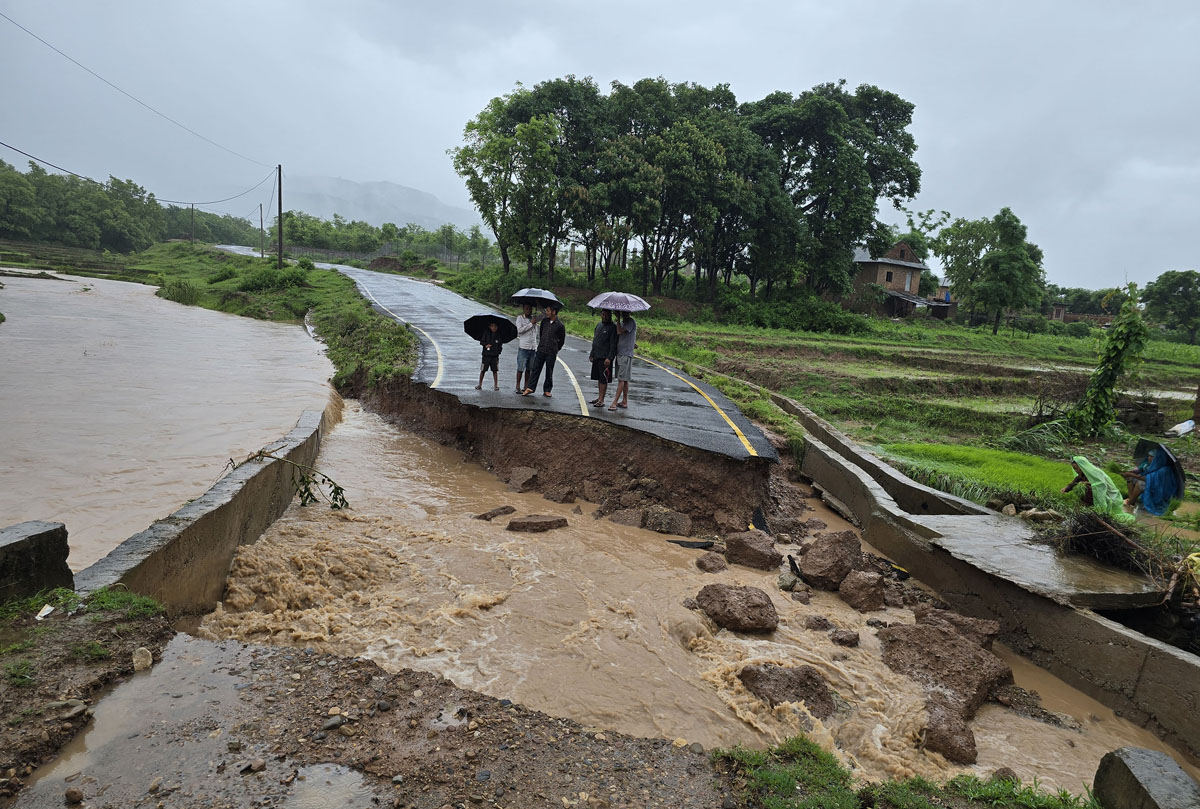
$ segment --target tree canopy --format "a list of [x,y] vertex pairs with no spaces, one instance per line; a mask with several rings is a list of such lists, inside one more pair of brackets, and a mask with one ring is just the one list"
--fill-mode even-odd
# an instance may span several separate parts
[[[72,176],[49,173],[31,161],[27,174],[0,160],[0,239],[61,244],[66,246],[127,252],[144,249],[157,241],[190,237],[193,228],[192,212],[189,208],[159,204],[154,195],[132,181],[111,177],[103,184]],[[195,237],[203,241],[251,244],[257,240],[259,232],[243,219],[196,210],[194,219]]]
[[1149,283],[1142,294],[1141,299],[1146,305],[1146,317],[1161,323],[1170,329],[1183,331],[1187,334],[1189,344],[1195,345],[1200,326],[1200,272],[1189,270],[1185,271],[1165,271],[1154,281]]
[[631,244],[637,251],[643,289],[659,292],[678,285],[680,269],[691,264],[708,297],[715,297],[718,281],[745,275],[752,292],[798,281],[818,292],[844,293],[851,287],[854,249],[877,234],[876,212],[880,198],[898,203],[917,194],[920,179],[910,127],[913,105],[894,94],[867,84],[849,92],[843,82],[823,84],[801,93],[775,92],[757,101],[739,103],[727,84],[711,87],[646,78],[629,85],[614,82],[605,96],[592,79],[567,75],[492,100],[465,128],[463,145],[451,150],[455,167],[500,248],[506,272],[510,254],[524,262],[527,274],[553,277],[559,244],[568,242],[582,246],[589,280],[631,263]]

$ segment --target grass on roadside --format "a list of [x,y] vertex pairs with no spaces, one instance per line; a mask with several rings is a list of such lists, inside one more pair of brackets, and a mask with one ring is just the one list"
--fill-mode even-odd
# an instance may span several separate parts
[[884,782],[855,788],[851,773],[832,755],[804,736],[797,736],[766,750],[755,750],[739,747],[714,752],[715,763],[729,774],[735,786],[737,805],[767,809],[858,809],[867,805],[879,809],[967,809],[978,806],[996,809],[1100,809],[1090,794],[1080,798],[1066,791],[1046,792],[1036,785],[1004,780],[983,780],[974,776],[959,776],[940,786],[921,778]]
[[181,243],[159,244],[140,254],[130,269],[145,273],[152,283],[160,283],[159,296],[182,303],[265,320],[299,322],[307,313],[314,328],[327,345],[329,358],[335,367],[334,385],[340,385],[361,372],[369,385],[411,373],[418,343],[414,334],[406,326],[378,313],[359,295],[352,280],[335,271],[292,266],[276,269],[274,260],[230,254],[204,246]]

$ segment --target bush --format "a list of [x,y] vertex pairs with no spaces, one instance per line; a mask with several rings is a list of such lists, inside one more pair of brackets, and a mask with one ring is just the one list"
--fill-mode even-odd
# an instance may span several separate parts
[[507,303],[512,294],[529,284],[524,275],[510,271],[507,275],[498,269],[491,269],[476,273],[465,272],[448,280],[446,284],[456,291],[479,300],[500,304]]
[[311,259],[307,257],[303,257],[298,260],[297,265],[298,268],[305,271],[311,271],[316,269],[315,265]]
[[266,267],[262,267],[245,276],[239,284],[237,289],[247,292],[282,290],[291,287],[303,287],[307,286],[304,270],[298,267],[291,267],[280,270]]
[[238,275],[237,271],[232,267],[227,266],[217,271],[207,279],[207,283],[211,285],[234,278]]
[[1072,337],[1079,339],[1090,337],[1092,333],[1092,328],[1086,321],[1076,321],[1065,325],[1065,330],[1066,334]]
[[1049,320],[1041,314],[1033,314],[1018,318],[1014,324],[1016,329],[1031,334],[1043,334],[1049,331]]
[[824,332],[845,335],[871,332],[871,324],[865,317],[846,311],[837,305],[819,298],[807,290],[800,289],[768,300],[752,300],[743,291],[723,289],[719,294],[717,304],[718,318],[722,323],[797,331]]
[[186,305],[195,305],[200,299],[201,290],[189,281],[181,279],[177,279],[168,282],[158,290],[158,296]]
[[1048,320],[1047,325],[1047,331],[1050,335],[1057,336],[1064,336],[1068,334],[1066,324],[1060,321],[1054,320]]

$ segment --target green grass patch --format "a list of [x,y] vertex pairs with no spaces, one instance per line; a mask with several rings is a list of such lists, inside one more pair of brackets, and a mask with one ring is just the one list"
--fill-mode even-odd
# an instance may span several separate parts
[[34,669],[32,662],[26,659],[20,659],[4,665],[4,673],[6,682],[13,687],[20,688],[32,686],[35,682]]
[[922,778],[880,782],[855,789],[852,775],[836,758],[805,737],[797,736],[766,750],[751,750],[741,747],[713,752],[716,763],[725,765],[734,777],[737,805],[767,809],[857,809],[868,806],[884,809],[939,809],[977,805],[994,809],[1101,809],[1089,793],[1081,797],[1065,791],[1046,792],[1037,785],[1005,780],[985,780],[969,775],[959,776],[940,786]]
[[69,648],[69,656],[75,660],[87,662],[98,662],[109,658],[112,654],[110,650],[102,644],[96,641],[74,644]]
[[63,588],[44,591],[29,597],[7,601],[0,605],[0,622],[24,616],[35,615],[45,605],[49,604],[57,611],[69,613],[79,610],[94,614],[119,612],[130,618],[147,617],[163,614],[165,610],[162,604],[150,597],[128,591],[121,586],[100,588],[84,598],[73,591]]
[[[899,461],[910,476],[946,491],[955,488],[955,481],[962,483],[975,496],[961,495],[980,502],[990,496],[996,496],[1016,502],[1027,502],[1070,509],[1079,507],[1078,489],[1065,495],[1060,490],[1074,479],[1075,473],[1068,461],[1055,461],[1032,455],[1002,450],[960,445],[913,443],[891,443],[883,447],[885,452]],[[1110,470],[1108,474],[1123,492],[1125,483],[1121,476]]]
[[160,285],[159,295],[192,305],[265,320],[297,322],[308,315],[316,331],[329,347],[327,353],[335,368],[334,384],[342,384],[361,373],[369,385],[411,373],[419,341],[408,327],[376,312],[359,294],[352,280],[333,270],[305,269],[313,264],[276,268],[274,259],[235,255],[201,245],[171,243],[156,245],[138,255],[130,270],[142,273]]

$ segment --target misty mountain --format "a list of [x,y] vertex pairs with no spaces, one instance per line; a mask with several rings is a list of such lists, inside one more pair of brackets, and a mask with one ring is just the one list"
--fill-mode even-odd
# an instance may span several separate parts
[[378,227],[387,221],[399,225],[414,223],[431,230],[448,222],[465,231],[473,225],[482,223],[475,211],[449,205],[428,192],[386,181],[361,182],[329,177],[288,176],[284,181],[284,209],[301,211],[325,219],[332,219],[335,212],[347,220],[362,220]]

